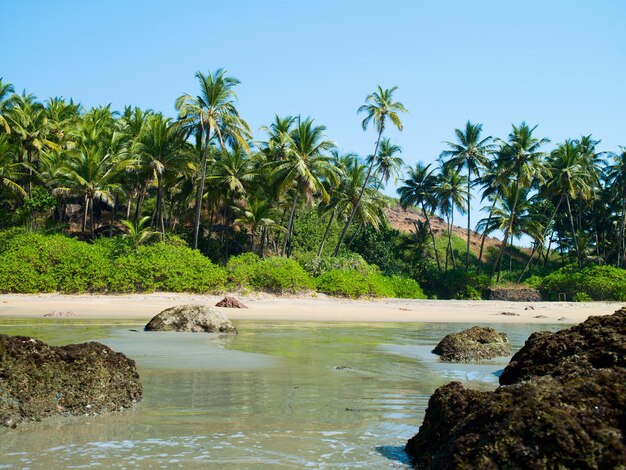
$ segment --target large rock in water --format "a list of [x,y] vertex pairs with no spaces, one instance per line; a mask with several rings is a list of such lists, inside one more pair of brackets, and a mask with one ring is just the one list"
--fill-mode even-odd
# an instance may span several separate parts
[[491,469],[505,468],[536,469],[568,468],[587,469],[626,468],[626,308],[611,315],[591,318],[576,327],[555,333],[534,333],[514,357],[500,378],[501,385],[495,392],[479,392],[466,389],[461,383],[455,382],[439,387],[431,397],[423,424],[418,433],[407,444],[406,449],[416,467],[426,469],[474,468]]
[[232,334],[237,334],[237,330],[229,319],[221,312],[211,307],[200,305],[181,305],[166,309],[151,319],[145,327],[145,331],[165,331],[188,332],[225,333]]
[[475,326],[457,333],[452,333],[445,336],[439,343],[432,352],[435,354],[440,355],[442,360],[447,361],[467,362],[494,358],[500,356],[507,356],[511,354],[511,351],[506,334],[498,332],[492,328]]
[[75,415],[96,414],[128,408],[142,399],[142,388],[134,361],[102,344],[93,342],[56,347],[50,346],[43,342],[29,337],[0,335],[0,426],[12,426],[23,421],[38,420],[55,415]]

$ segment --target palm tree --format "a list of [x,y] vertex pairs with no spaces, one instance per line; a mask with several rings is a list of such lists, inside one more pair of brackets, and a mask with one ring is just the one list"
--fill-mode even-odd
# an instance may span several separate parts
[[384,89],[379,85],[376,91],[366,97],[366,103],[359,108],[357,113],[365,113],[365,117],[362,122],[362,127],[365,132],[371,123],[378,133],[374,151],[367,174],[358,199],[351,212],[345,224],[333,254],[337,256],[341,245],[356,213],[364,193],[369,183],[370,177],[377,159],[381,139],[387,123],[388,118],[398,130],[402,131],[403,127],[399,114],[408,112],[402,103],[394,101],[393,96],[398,87],[395,86],[389,89]]
[[469,270],[470,254],[471,209],[471,197],[472,175],[479,177],[481,170],[488,164],[488,156],[492,149],[491,140],[491,136],[484,138],[481,137],[482,129],[482,124],[477,123],[473,124],[468,120],[464,130],[455,129],[457,142],[445,142],[449,149],[442,152],[440,157],[449,159],[444,163],[458,171],[464,168],[467,168],[467,238],[466,261],[466,270]]
[[440,174],[438,175],[435,188],[437,196],[438,207],[442,215],[446,217],[448,224],[448,242],[446,250],[446,259],[445,270],[447,273],[448,263],[448,257],[450,256],[453,266],[456,270],[456,262],[451,239],[452,235],[452,227],[454,223],[454,209],[458,209],[461,214],[465,214],[465,207],[464,205],[467,200],[466,187],[467,182],[466,178],[452,168],[444,166],[442,166]]
[[[401,173],[404,163],[401,157],[395,155],[402,152],[402,148],[399,146],[391,143],[389,138],[381,139],[379,151],[374,162],[374,174],[385,184],[391,179],[396,183]],[[366,161],[370,166],[374,157],[370,155]]]
[[523,121],[519,126],[513,125],[507,141],[497,140],[500,145],[496,164],[502,168],[502,175],[507,178],[512,179],[511,184],[515,191],[509,219],[510,223],[504,230],[504,235],[494,267],[494,271],[497,271],[497,281],[500,282],[502,259],[508,242],[508,238],[512,230],[520,190],[530,187],[536,179],[543,179],[541,158],[545,155],[539,150],[541,146],[550,141],[545,138],[538,139],[532,135],[538,126],[530,127]]
[[17,161],[16,150],[14,146],[9,141],[8,137],[5,135],[0,135],[0,188],[5,188],[11,192],[21,197],[27,196],[26,192],[17,181],[26,175],[25,168],[23,164]]
[[197,71],[196,77],[200,85],[200,94],[195,97],[188,95],[181,95],[176,102],[180,124],[190,133],[195,133],[197,138],[203,143],[199,182],[195,209],[193,239],[193,248],[197,249],[205,181],[207,170],[207,163],[211,139],[216,136],[223,150],[226,142],[237,143],[244,151],[249,152],[248,142],[250,131],[248,125],[240,116],[235,104],[237,99],[233,88],[240,83],[236,78],[227,76],[225,70],[218,69],[213,73],[204,74]]
[[237,217],[234,223],[250,226],[250,250],[255,253],[255,243],[258,230],[261,229],[261,242],[259,245],[259,253],[262,257],[264,254],[265,235],[268,228],[282,228],[273,220],[273,210],[270,204],[266,201],[254,198],[248,200],[246,204],[235,208],[235,213]]
[[612,161],[607,170],[607,182],[613,190],[615,200],[620,207],[619,212],[617,240],[617,266],[622,266],[626,265],[626,176],[626,147],[620,147],[620,152],[612,155]]
[[429,165],[424,165],[421,161],[413,168],[409,168],[408,173],[408,177],[404,180],[404,184],[397,190],[400,197],[400,203],[404,210],[410,206],[421,207],[423,213],[426,219],[428,229],[432,242],[434,254],[439,272],[441,269],[441,265],[436,244],[436,240],[430,222],[428,211],[436,208],[438,204],[436,196],[437,181]]
[[3,128],[7,134],[11,133],[11,129],[9,125],[7,114],[11,105],[13,101],[12,98],[14,91],[13,85],[9,83],[4,83],[0,76],[0,128]]
[[287,228],[280,256],[284,256],[293,231],[293,223],[299,195],[303,193],[308,203],[312,202],[314,193],[320,193],[323,199],[328,200],[329,196],[322,183],[323,179],[337,179],[337,169],[332,163],[331,157],[323,153],[334,147],[334,143],[324,138],[325,126],[314,126],[311,118],[304,119],[298,118],[291,137],[291,144],[285,160],[278,160],[268,164],[272,175],[278,183],[280,193],[293,187],[294,194],[291,206]]
[[150,219],[150,216],[144,216],[137,223],[127,220],[120,221],[127,231],[123,236],[123,237],[131,241],[136,250],[141,244],[146,243],[151,238],[159,232],[153,232],[147,224]]
[[76,152],[72,153],[61,170],[61,179],[62,189],[71,191],[84,197],[83,233],[86,231],[87,217],[90,212],[91,235],[94,239],[94,200],[99,200],[109,205],[112,198],[111,192],[120,184],[116,182],[117,175],[128,167],[136,163],[134,159],[128,158],[124,155],[119,156],[112,153],[104,153],[98,148],[94,146],[89,147],[82,145]]
[[147,119],[147,129],[139,135],[134,149],[138,153],[140,160],[150,172],[153,179],[157,181],[156,222],[163,239],[165,235],[164,212],[164,187],[163,183],[165,171],[181,165],[182,161],[182,135],[178,128],[173,126],[170,118],[166,118],[159,114],[154,114]]

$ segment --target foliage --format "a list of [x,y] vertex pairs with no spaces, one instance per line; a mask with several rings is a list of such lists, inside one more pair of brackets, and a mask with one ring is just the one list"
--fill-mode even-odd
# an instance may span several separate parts
[[296,293],[313,289],[314,283],[312,279],[308,274],[295,260],[287,258],[274,257],[261,260],[255,267],[254,276],[252,280],[252,287],[258,290],[262,290],[277,293]]
[[360,255],[353,253],[345,253],[337,257],[331,256],[318,257],[313,255],[300,257],[299,261],[305,270],[312,276],[317,277],[331,270],[355,270],[363,274],[367,274],[376,270],[377,268],[368,264]]
[[249,252],[240,255],[231,257],[226,265],[226,269],[228,277],[228,281],[230,285],[241,288],[252,288],[257,267],[261,260],[259,256],[253,253]]
[[580,300],[585,295],[596,301],[601,300],[626,301],[626,269],[609,266],[589,266],[579,270],[576,266],[570,265],[544,277],[541,284],[541,290],[543,295],[550,300],[559,300],[559,294],[565,294],[567,299],[574,300],[578,296],[576,300]]

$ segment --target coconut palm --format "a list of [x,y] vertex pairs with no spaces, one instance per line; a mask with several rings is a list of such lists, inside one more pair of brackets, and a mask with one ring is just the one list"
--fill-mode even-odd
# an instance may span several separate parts
[[14,91],[13,85],[9,83],[4,83],[0,76],[0,128],[4,129],[5,133],[11,133],[11,129],[9,125],[7,114],[8,113],[13,101],[12,98]]
[[5,188],[12,193],[22,197],[27,196],[26,192],[18,182],[21,179],[26,175],[25,166],[21,163],[17,161],[17,149],[9,141],[7,135],[0,135],[0,189]]
[[150,216],[144,216],[137,223],[127,220],[120,221],[126,230],[123,237],[131,241],[136,250],[141,245],[147,242],[156,235],[159,233],[152,231],[148,223]]
[[451,240],[454,221],[454,214],[455,208],[462,214],[466,213],[465,203],[467,199],[466,189],[467,179],[453,168],[443,165],[437,179],[435,188],[438,208],[441,213],[446,219],[448,223],[448,242],[446,250],[446,258],[445,271],[447,271],[448,265],[448,258],[450,257],[454,268],[456,269],[456,262]]
[[477,123],[473,124],[468,120],[464,130],[455,129],[456,142],[445,142],[449,149],[442,152],[440,157],[445,160],[445,165],[454,168],[458,171],[467,168],[467,238],[466,261],[466,270],[469,270],[470,254],[471,209],[471,198],[472,176],[479,177],[482,170],[488,164],[488,156],[491,151],[493,146],[490,144],[491,136],[482,138],[482,124]]
[[[395,155],[402,152],[402,148],[398,145],[392,144],[389,138],[385,138],[381,140],[379,150],[374,163],[374,173],[385,185],[391,179],[395,183],[398,179],[401,173],[404,163],[401,157]],[[366,161],[370,166],[374,157],[370,155]]]
[[494,271],[497,271],[497,281],[500,281],[502,260],[512,229],[512,225],[515,219],[515,212],[517,208],[517,202],[520,191],[530,187],[537,180],[543,180],[543,173],[542,158],[544,153],[540,151],[541,146],[550,141],[545,138],[537,138],[533,134],[538,126],[530,127],[523,121],[519,126],[513,125],[507,141],[498,140],[499,148],[496,164],[501,168],[503,177],[510,179],[510,184],[515,190],[509,219],[511,226],[504,227],[504,235],[494,267]]
[[613,197],[616,202],[619,214],[617,236],[617,266],[626,266],[626,147],[620,147],[620,152],[612,155],[612,160],[607,169],[607,182],[613,193]]
[[372,158],[359,197],[350,214],[345,224],[334,252],[335,257],[339,253],[340,247],[358,209],[358,207],[369,183],[370,177],[377,159],[380,144],[383,133],[389,120],[398,130],[402,131],[403,127],[400,117],[400,113],[406,113],[407,111],[403,104],[394,100],[393,96],[398,87],[395,86],[389,89],[384,89],[379,85],[376,91],[366,97],[366,103],[359,108],[357,113],[364,113],[365,117],[362,122],[362,127],[365,132],[371,123],[377,132],[377,138]]
[[272,228],[276,228],[283,229],[275,221],[273,217],[273,209],[269,203],[260,199],[252,198],[245,203],[235,209],[236,218],[234,223],[250,227],[250,251],[255,252],[255,243],[258,230],[261,229],[261,241],[258,250],[260,255],[264,256],[264,246],[267,229]]
[[430,222],[428,212],[436,208],[438,204],[436,195],[437,181],[433,170],[429,169],[431,165],[424,165],[421,161],[413,168],[409,168],[408,173],[408,177],[404,180],[404,184],[397,190],[400,197],[400,204],[405,209],[410,206],[421,207],[423,213],[425,217],[427,226],[432,242],[434,254],[437,265],[439,271],[441,271],[441,264],[439,258],[435,237]]
[[200,172],[194,219],[193,242],[193,248],[198,248],[198,239],[209,151],[209,147],[212,137],[216,137],[222,149],[226,148],[224,143],[235,143],[245,151],[249,151],[248,142],[250,131],[248,125],[240,116],[236,106],[237,97],[233,89],[240,83],[236,78],[227,76],[225,70],[218,69],[213,73],[204,74],[197,71],[196,77],[200,85],[200,94],[196,96],[182,95],[176,100],[176,107],[179,113],[179,119],[181,126],[189,132],[194,134],[202,143],[202,156],[200,166]]
[[312,119],[308,118],[303,120],[298,116],[291,138],[291,142],[286,160],[278,160],[267,164],[272,176],[277,182],[279,190],[282,194],[290,189],[294,190],[286,233],[280,255],[284,256],[293,231],[293,223],[298,200],[300,195],[304,195],[308,203],[312,202],[314,194],[319,193],[324,200],[329,200],[329,195],[322,183],[323,179],[336,179],[338,175],[337,169],[332,163],[331,157],[324,153],[334,147],[334,143],[329,140],[325,139],[326,126],[315,126]]

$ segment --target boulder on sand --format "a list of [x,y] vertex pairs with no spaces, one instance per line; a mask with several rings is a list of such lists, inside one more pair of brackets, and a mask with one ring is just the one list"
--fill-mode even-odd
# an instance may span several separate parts
[[506,334],[497,332],[494,328],[475,326],[457,333],[452,333],[445,336],[439,343],[432,352],[440,356],[443,361],[454,362],[464,362],[491,359],[500,356],[507,356],[511,354],[510,346]]
[[626,362],[626,307],[612,315],[591,317],[580,325],[554,333],[545,332],[532,334],[522,349],[515,355],[500,377],[500,387],[493,392],[479,392],[467,389],[462,384],[455,382],[439,387],[431,397],[423,423],[418,433],[405,446],[417,469],[477,468],[493,469],[502,468],[582,468],[587,469],[626,468]]
[[54,347],[32,337],[0,335],[0,426],[13,426],[24,421],[35,421],[56,415],[91,415],[128,408],[142,399],[142,388],[134,361],[102,344],[95,342]]
[[145,331],[165,331],[188,332],[197,332],[218,333],[237,334],[237,330],[230,320],[221,312],[211,307],[202,305],[181,305],[166,309],[151,319],[145,327]]
[[232,296],[225,296],[221,301],[216,304],[216,307],[229,308],[242,308],[247,309],[248,307],[236,298]]

